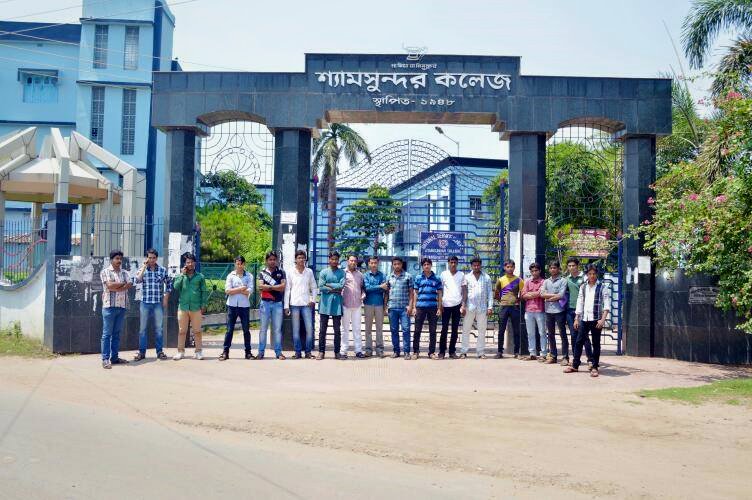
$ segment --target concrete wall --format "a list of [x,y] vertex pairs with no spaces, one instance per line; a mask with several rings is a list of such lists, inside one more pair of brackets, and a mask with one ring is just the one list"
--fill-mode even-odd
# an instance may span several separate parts
[[752,335],[746,334],[736,329],[737,320],[733,311],[725,312],[713,305],[717,281],[709,276],[685,276],[681,271],[667,272],[659,269],[656,276],[655,321],[655,355],[663,357],[695,362],[729,364],[752,364]]
[[14,322],[19,322],[24,335],[41,340],[44,334],[44,318],[45,296],[47,288],[46,271],[46,265],[42,265],[30,279],[16,286],[0,286],[0,328],[6,328]]

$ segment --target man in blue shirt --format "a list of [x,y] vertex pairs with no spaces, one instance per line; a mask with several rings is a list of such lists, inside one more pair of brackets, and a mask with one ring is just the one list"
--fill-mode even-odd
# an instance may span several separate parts
[[386,277],[378,268],[379,261],[377,256],[371,256],[368,261],[368,266],[369,270],[364,277],[365,298],[364,302],[365,324],[365,353],[366,357],[371,357],[373,353],[373,346],[372,331],[375,321],[376,341],[375,354],[382,359],[384,355],[383,330],[384,316],[386,309],[386,295],[385,293],[388,288]]
[[334,347],[335,359],[340,359],[341,335],[341,321],[343,313],[343,307],[342,292],[345,285],[345,271],[339,268],[340,253],[334,251],[329,254],[329,268],[322,270],[319,276],[318,285],[321,295],[319,306],[320,327],[319,340],[319,352],[316,359],[321,361],[325,357],[327,329],[330,316],[332,318],[334,330]]
[[153,318],[155,333],[155,343],[157,358],[161,360],[168,359],[163,350],[163,313],[167,306],[170,293],[172,289],[172,280],[167,273],[166,269],[157,263],[158,253],[155,249],[151,248],[146,251],[146,259],[136,275],[136,282],[142,284],[142,299],[140,307],[139,352],[134,356],[134,361],[139,361],[145,358],[148,343],[147,332],[149,317]]
[[[399,358],[402,352],[405,360],[410,360],[410,317],[413,313],[415,294],[413,287],[413,280],[410,274],[404,271],[404,261],[399,257],[393,257],[392,262],[392,272],[388,278],[388,310],[393,349],[392,358]],[[402,332],[402,349],[400,349],[400,340],[399,331],[401,326]]]
[[415,325],[413,340],[413,352],[412,359],[418,359],[420,348],[420,339],[424,322],[428,318],[429,330],[429,358],[436,359],[439,357],[435,354],[437,317],[441,315],[442,311],[442,285],[441,281],[432,270],[432,260],[426,257],[421,260],[421,264],[423,271],[414,281],[414,286],[417,296],[417,301]]

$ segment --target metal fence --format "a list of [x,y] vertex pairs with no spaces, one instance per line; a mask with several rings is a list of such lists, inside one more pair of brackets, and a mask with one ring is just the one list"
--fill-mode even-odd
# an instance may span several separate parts
[[41,218],[17,218],[0,220],[0,235],[2,235],[2,245],[0,245],[0,284],[9,285],[20,283],[33,273],[35,269],[42,265],[46,251],[47,237],[46,221]]
[[[150,217],[105,217],[84,211],[74,213],[72,224],[72,254],[83,256],[105,256],[115,249],[123,251],[126,256],[142,256],[149,245],[154,247],[162,256],[167,254],[163,247],[165,219]],[[152,240],[148,246],[149,236]]]

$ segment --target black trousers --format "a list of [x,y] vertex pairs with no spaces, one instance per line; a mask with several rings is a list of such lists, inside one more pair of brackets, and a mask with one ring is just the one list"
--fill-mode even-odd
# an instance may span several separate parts
[[519,305],[515,305],[513,306],[501,306],[498,313],[499,319],[498,346],[498,352],[503,354],[505,333],[508,321],[511,319],[511,326],[513,338],[514,350],[514,354],[517,355],[521,353],[520,340],[520,316]]
[[460,311],[461,305],[449,307],[443,307],[442,318],[442,325],[439,346],[439,352],[442,356],[446,353],[447,343],[447,336],[450,323],[451,323],[451,336],[449,344],[449,354],[456,354],[456,345],[458,338],[458,329],[461,317]]
[[558,356],[555,332],[555,327],[558,327],[561,339],[562,347],[562,355],[567,358],[569,357],[569,345],[566,327],[566,319],[567,311],[563,311],[558,313],[546,313],[546,322],[548,334],[549,350],[554,358]]
[[324,353],[326,349],[326,340],[329,318],[331,317],[333,321],[334,337],[334,352],[339,354],[341,343],[341,315],[337,316],[333,315],[332,316],[325,314],[319,314],[320,320],[319,347],[319,352]]
[[578,368],[581,363],[580,360],[585,342],[588,338],[588,333],[592,338],[592,358],[593,368],[598,368],[601,349],[601,329],[597,328],[597,321],[584,321],[580,323],[577,338],[577,340],[573,349],[574,353],[573,367]]
[[247,352],[251,351],[251,336],[249,328],[249,316],[250,308],[246,307],[240,307],[228,306],[227,319],[227,325],[226,334],[224,340],[223,349],[226,351],[231,348],[235,326],[238,318],[240,319],[241,325],[243,332],[245,350]]
[[426,308],[422,307],[417,307],[413,339],[413,352],[417,354],[420,350],[420,339],[424,322],[428,318],[429,334],[429,354],[435,353],[436,341],[437,315],[437,307],[430,307]]

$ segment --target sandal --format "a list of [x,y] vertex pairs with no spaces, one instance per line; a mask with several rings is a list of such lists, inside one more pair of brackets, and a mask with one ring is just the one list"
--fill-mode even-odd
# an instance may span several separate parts
[[218,358],[219,361],[224,361],[228,359],[229,359],[229,352],[227,351],[223,351]]
[[579,368],[574,368],[573,366],[566,366],[563,371],[563,373],[572,373],[580,371],[577,369]]
[[599,373],[597,368],[594,368],[590,370],[590,375],[591,377],[595,378],[599,376]]

